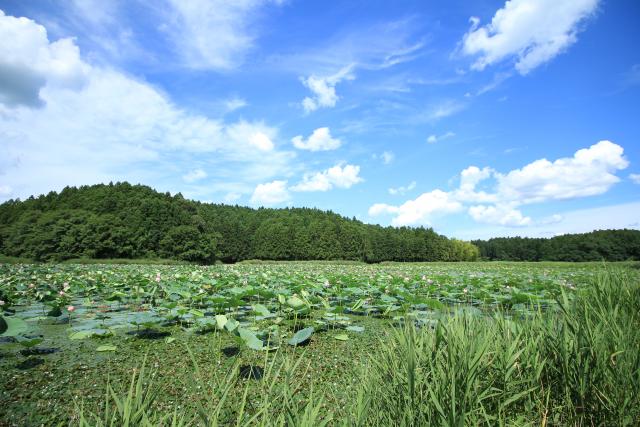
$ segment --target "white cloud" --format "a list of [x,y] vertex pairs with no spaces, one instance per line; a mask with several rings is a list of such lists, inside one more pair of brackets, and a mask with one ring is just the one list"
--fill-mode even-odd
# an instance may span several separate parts
[[359,176],[360,167],[355,165],[345,164],[347,165],[336,165],[324,171],[311,174],[304,174],[303,181],[292,187],[291,190],[301,192],[324,191],[330,190],[334,187],[347,189],[364,180]]
[[295,147],[302,150],[317,151],[325,151],[334,150],[340,147],[341,143],[340,139],[331,137],[330,130],[328,127],[316,128],[306,141],[301,135],[296,136],[291,140],[294,146]]
[[458,101],[449,99],[434,104],[430,106],[423,111],[415,115],[412,119],[412,121],[419,122],[435,122],[458,113],[466,108],[466,104]]
[[451,138],[455,136],[454,132],[449,131],[444,134],[439,136],[435,134],[430,135],[427,139],[427,143],[432,144],[436,143],[436,142],[445,140]]
[[614,172],[624,169],[628,166],[628,161],[624,158],[622,147],[609,141],[601,141],[588,148],[579,150],[570,158],[561,158],[551,162],[545,159],[537,160],[520,169],[513,170],[505,175],[498,175],[498,192],[501,199],[516,201],[523,203],[536,203],[550,200],[567,199],[590,196],[605,193],[611,186],[620,181]]
[[471,206],[468,211],[471,217],[477,222],[491,224],[496,224],[506,226],[526,226],[532,223],[531,217],[526,217],[517,209],[508,205],[499,204],[499,205],[488,206],[482,205]]
[[540,65],[552,59],[567,49],[576,42],[581,23],[587,18],[593,15],[600,0],[509,0],[495,14],[490,24],[479,27],[479,18],[471,18],[471,28],[465,35],[462,42],[462,51],[468,55],[481,55],[473,65],[474,69],[481,70],[488,66],[512,57],[517,57],[515,68],[523,75]]
[[290,200],[290,195],[286,186],[288,181],[277,180],[272,182],[257,185],[250,200],[251,203],[255,205],[272,205],[282,203]]
[[256,132],[250,137],[249,141],[251,145],[262,151],[269,151],[273,150],[274,146],[273,142],[271,140],[268,136],[261,132]]
[[424,193],[414,200],[410,200],[399,206],[395,206],[384,204],[375,204],[370,208],[368,212],[370,216],[377,216],[383,214],[390,214],[395,215],[391,222],[395,226],[401,226],[425,224],[429,226],[431,217],[434,215],[458,212],[463,208],[462,204],[452,198],[451,194],[440,190],[434,190],[428,193]]
[[218,70],[226,71],[235,68],[243,61],[246,54],[253,46],[257,31],[256,23],[261,8],[270,3],[281,3],[264,0],[167,0],[168,4],[160,3],[158,9],[166,18],[162,28],[173,43],[176,51],[182,58],[186,66],[197,69]]
[[6,197],[11,195],[13,191],[11,187],[7,185],[0,185],[0,196]]
[[200,169],[195,169],[182,176],[183,180],[188,183],[192,183],[203,179],[207,177],[208,176],[206,172],[204,170]]
[[351,80],[354,78],[353,73],[353,65],[349,65],[342,68],[334,74],[322,77],[313,75],[305,79],[301,79],[302,83],[313,92],[313,97],[305,97],[301,103],[306,113],[322,108],[334,107],[340,97],[336,93],[335,86],[343,80]]
[[80,89],[85,83],[91,67],[80,59],[79,50],[72,39],[66,38],[50,43],[47,37],[46,29],[28,18],[18,18],[6,15],[0,9],[0,103],[10,107],[22,105],[31,107],[42,106],[43,101],[40,96],[40,91],[46,86],[59,88]]
[[384,164],[389,164],[394,160],[395,156],[393,152],[388,151],[385,151],[381,154],[381,158]]
[[230,204],[238,200],[242,197],[242,194],[235,192],[229,192],[224,196],[223,201],[228,204]]
[[[384,204],[374,204],[368,213],[372,216],[384,213],[396,215],[391,223],[395,225],[410,225],[429,222],[431,213],[440,211],[457,212],[465,205],[471,205],[468,209],[469,215],[478,222],[503,226],[532,226],[535,222],[519,210],[520,206],[557,200],[586,197],[605,193],[621,179],[614,174],[619,170],[625,169],[629,162],[624,158],[622,147],[609,141],[601,141],[588,148],[578,150],[571,158],[561,158],[551,162],[545,159],[540,159],[505,174],[500,173],[489,167],[481,168],[472,165],[461,172],[459,188],[449,192],[434,190],[404,204],[400,206],[392,206]],[[492,190],[478,190],[478,185],[491,179]],[[431,210],[421,208],[427,203],[432,203]]]
[[402,186],[395,188],[390,188],[388,189],[388,193],[392,195],[403,195],[412,190],[416,187],[416,181],[412,181],[411,183],[406,186]]
[[[256,184],[280,176],[289,176],[297,167],[291,163],[296,153],[276,150],[272,141],[277,140],[277,129],[260,122],[239,121],[231,123],[190,112],[175,106],[167,96],[147,83],[139,81],[112,69],[81,63],[77,68],[86,72],[81,86],[61,84],[58,77],[40,88],[38,94],[42,102],[40,108],[9,108],[0,115],[0,172],[17,197],[24,197],[60,189],[67,185],[78,185],[127,180],[147,183],[161,189],[178,190],[173,188],[175,181],[192,165],[196,154],[198,162],[205,162],[215,173],[205,189],[199,189],[202,199],[211,199],[211,192],[250,192]],[[30,50],[52,49],[44,28],[32,20],[22,19],[15,31],[17,41],[36,35],[37,43],[22,43],[24,49],[13,53],[12,62],[28,64],[37,55]],[[0,27],[5,32],[5,21],[2,17]],[[0,38],[0,45],[4,46],[6,38]],[[76,45],[68,52],[78,52]],[[145,167],[152,161],[154,168]]]
[[226,111],[228,112],[232,112],[244,107],[248,105],[248,104],[245,99],[235,97],[229,99],[224,102]]
[[629,179],[635,184],[639,184],[640,186],[640,174],[633,174],[633,173],[629,175]]
[[271,56],[269,61],[273,66],[286,71],[304,75],[318,75],[323,76],[330,75],[342,66],[353,64],[356,69],[377,70],[384,69],[403,63],[411,61],[421,55],[425,43],[425,39],[414,36],[423,33],[423,24],[421,20],[413,18],[382,22],[370,25],[358,25],[350,26],[351,30],[345,31],[341,29],[334,31],[332,36],[327,38],[320,38],[320,44],[307,44],[303,47],[290,54],[279,54]]
[[637,212],[640,212],[640,202],[590,208],[563,212],[533,223],[526,227],[505,227],[501,225],[480,227],[474,226],[470,228],[456,231],[456,237],[464,239],[485,239],[500,236],[550,237],[556,235],[572,233],[582,233],[602,229],[640,229]]

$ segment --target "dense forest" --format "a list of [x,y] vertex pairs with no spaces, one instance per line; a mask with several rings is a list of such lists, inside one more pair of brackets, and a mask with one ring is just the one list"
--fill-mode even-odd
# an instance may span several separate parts
[[489,260],[538,261],[548,260],[563,261],[595,261],[604,260],[613,261],[640,260],[640,230],[603,230],[580,234],[570,234],[558,236],[551,238],[524,238],[520,237],[502,238],[493,238],[486,241],[477,240],[472,242],[480,249],[481,258]]
[[478,248],[470,243],[444,237],[427,228],[398,228],[370,225],[329,212],[305,208],[268,209],[202,203],[185,199],[180,195],[161,194],[146,186],[118,183],[114,184],[64,188],[63,191],[21,201],[11,200],[0,205],[0,254],[40,261],[55,261],[76,258],[169,258],[204,263],[217,261],[234,262],[251,259],[290,260],[356,260],[368,262],[393,261],[448,261],[475,260],[479,254]]
[[552,260],[567,261],[618,260],[640,259],[640,230],[610,230],[545,238],[495,238],[484,241],[465,242],[440,236],[432,228],[388,227],[367,224],[326,211],[308,208],[254,209],[246,207],[203,203],[187,200],[180,194],[159,193],[147,186],[118,183],[114,184],[65,188],[61,191],[22,201],[10,200],[0,205],[0,254],[40,261],[56,261],[75,258],[168,258],[202,263],[233,262],[251,259],[276,260],[352,260],[370,262],[393,261],[461,261],[478,259],[528,261]]

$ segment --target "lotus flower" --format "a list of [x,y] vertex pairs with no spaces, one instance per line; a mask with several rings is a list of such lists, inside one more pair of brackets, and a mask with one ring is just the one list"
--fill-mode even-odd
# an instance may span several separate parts
[[0,306],[4,306],[5,305],[5,301],[1,300],[0,301]]
[[70,313],[74,311],[75,311],[76,308],[73,306],[71,305],[67,307],[67,311]]

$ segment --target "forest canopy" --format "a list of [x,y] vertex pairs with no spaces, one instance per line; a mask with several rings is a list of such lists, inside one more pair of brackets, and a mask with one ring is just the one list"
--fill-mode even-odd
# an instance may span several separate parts
[[468,242],[448,238],[437,233],[432,228],[388,227],[368,224],[330,212],[312,208],[254,209],[248,207],[203,203],[186,199],[180,194],[160,193],[147,186],[130,184],[125,182],[66,188],[59,193],[54,192],[22,201],[10,200],[0,205],[0,253],[7,256],[26,258],[37,261],[58,261],[76,258],[167,258],[208,264],[216,261],[231,262],[254,259],[271,260],[349,260],[369,262],[394,261],[471,261],[479,259],[529,261],[551,260],[576,261],[640,259],[640,230],[610,230],[548,238],[498,238]]
[[328,211],[307,208],[259,209],[186,200],[181,194],[160,193],[146,186],[118,183],[66,188],[59,193],[54,192],[22,201],[11,200],[0,205],[0,253],[8,256],[28,258],[38,261],[56,261],[74,258],[167,258],[204,263],[217,261],[232,262],[252,259],[275,260],[350,260],[370,262],[391,261],[451,261],[474,260],[479,257],[479,249],[470,243],[444,237],[430,228],[386,227],[365,224],[355,219],[349,219]]

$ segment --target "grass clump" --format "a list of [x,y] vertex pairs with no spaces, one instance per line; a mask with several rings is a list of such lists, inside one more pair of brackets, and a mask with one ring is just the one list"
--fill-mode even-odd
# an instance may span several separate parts
[[594,284],[572,301],[563,293],[559,300],[560,312],[536,312],[526,317],[510,318],[501,312],[490,318],[461,314],[438,323],[434,330],[417,330],[412,326],[393,331],[381,345],[379,353],[372,358],[360,406],[351,414],[355,419],[363,418],[363,425],[439,425],[454,426],[477,425],[638,425],[640,419],[640,286],[623,272],[607,272],[600,275]]

